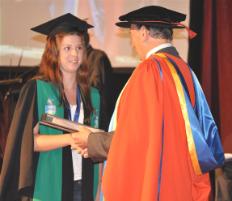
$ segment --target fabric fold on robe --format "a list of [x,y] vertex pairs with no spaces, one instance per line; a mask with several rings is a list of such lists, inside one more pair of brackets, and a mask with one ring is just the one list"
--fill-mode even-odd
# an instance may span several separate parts
[[[116,201],[120,200],[135,201],[151,201],[155,200],[168,201],[166,200],[181,201],[192,200],[196,201],[207,200],[210,192],[210,184],[208,174],[197,176],[194,171],[189,154],[184,121],[181,110],[180,104],[175,85],[169,68],[162,58],[153,55],[141,63],[135,70],[128,82],[121,95],[117,110],[117,124],[114,136],[109,153],[105,171],[103,178],[103,190],[105,201]],[[176,58],[180,61],[178,66],[183,73],[191,98],[192,104],[195,103],[194,87],[191,77],[191,72],[187,65],[180,59]]]

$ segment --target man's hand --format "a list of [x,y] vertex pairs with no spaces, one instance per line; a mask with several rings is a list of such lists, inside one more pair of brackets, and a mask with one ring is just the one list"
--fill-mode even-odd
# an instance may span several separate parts
[[83,126],[79,127],[79,132],[72,133],[71,135],[74,140],[76,145],[80,148],[82,149],[86,149],[87,148],[88,138],[88,137],[91,132],[89,129]]
[[71,133],[72,138],[74,142],[74,143],[71,147],[74,149],[85,158],[88,158],[88,148],[87,150],[88,142],[88,138],[90,133],[101,132],[103,132],[103,130],[90,127],[83,125],[78,125],[78,128],[79,132]]

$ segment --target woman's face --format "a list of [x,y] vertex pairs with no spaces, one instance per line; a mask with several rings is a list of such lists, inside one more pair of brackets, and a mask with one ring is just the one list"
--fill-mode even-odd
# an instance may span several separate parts
[[81,36],[75,35],[65,35],[62,39],[59,46],[59,54],[60,68],[63,73],[75,73],[80,66],[82,62],[85,50],[84,44],[82,39]]

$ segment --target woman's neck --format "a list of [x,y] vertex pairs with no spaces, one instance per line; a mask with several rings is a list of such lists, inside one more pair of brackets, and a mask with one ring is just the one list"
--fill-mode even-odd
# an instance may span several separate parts
[[76,104],[76,89],[77,85],[76,76],[74,73],[70,74],[66,74],[68,73],[64,74],[63,75],[63,80],[64,92],[67,99],[69,103],[69,104],[74,105]]
[[70,74],[66,74],[68,73],[64,74],[63,75],[63,85],[65,90],[67,90],[76,89],[77,83],[76,79],[76,75],[74,73]]

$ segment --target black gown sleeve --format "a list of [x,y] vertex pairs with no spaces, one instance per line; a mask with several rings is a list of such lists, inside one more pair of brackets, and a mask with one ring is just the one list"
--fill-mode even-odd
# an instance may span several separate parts
[[0,201],[7,201],[22,200],[21,197],[31,197],[33,196],[35,168],[36,167],[37,155],[34,151],[33,129],[38,121],[37,112],[37,101],[36,80],[31,80],[25,84],[20,93],[11,124],[8,135],[3,162],[1,173],[0,182]]

